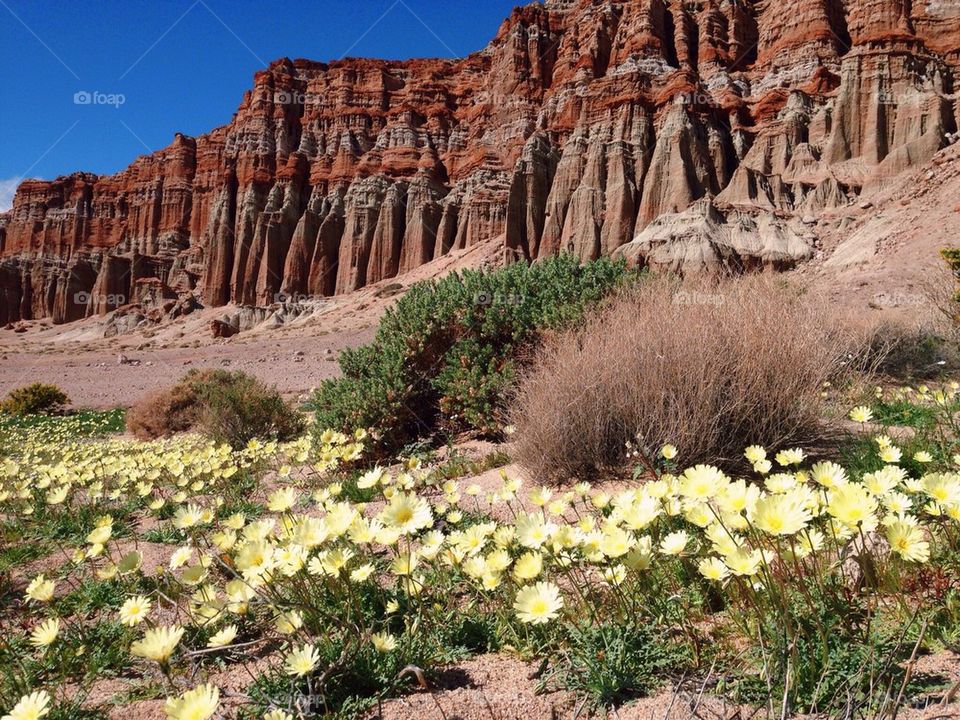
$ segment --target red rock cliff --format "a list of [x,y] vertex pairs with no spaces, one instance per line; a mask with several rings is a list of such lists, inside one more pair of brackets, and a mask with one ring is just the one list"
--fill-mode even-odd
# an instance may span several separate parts
[[535,258],[566,250],[586,259],[615,251],[661,267],[790,265],[811,255],[817,240],[801,221],[928,159],[956,136],[960,104],[955,93],[960,66],[960,2],[949,0],[551,0],[515,10],[485,49],[462,60],[385,61],[353,59],[330,63],[282,59],[258,73],[230,123],[194,140],[178,134],[172,144],[111,177],[79,173],[52,181],[24,181],[10,211],[0,216],[0,321],[46,317],[65,323],[137,299],[141,285],[161,286],[160,296],[195,295],[206,305],[274,303],[279,296],[340,294],[395,276],[452,250],[497,237],[516,255]]

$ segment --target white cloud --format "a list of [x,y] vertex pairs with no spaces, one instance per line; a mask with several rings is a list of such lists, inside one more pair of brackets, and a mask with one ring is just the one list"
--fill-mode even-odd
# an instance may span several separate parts
[[0,212],[4,212],[12,207],[12,203],[16,189],[23,178],[17,177],[6,179],[0,179]]

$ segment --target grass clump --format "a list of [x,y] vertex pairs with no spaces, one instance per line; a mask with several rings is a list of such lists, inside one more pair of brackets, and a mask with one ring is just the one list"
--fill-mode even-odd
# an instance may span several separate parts
[[754,653],[764,670],[759,674],[765,685],[753,699],[775,707],[778,701],[800,712],[831,712],[845,706],[855,717],[858,712],[867,713],[881,707],[888,692],[898,693],[904,677],[903,663],[908,660],[915,643],[918,627],[909,619],[896,634],[873,615],[873,610],[832,577],[820,588],[790,588],[781,594],[787,613],[768,612],[757,618],[757,634],[766,642],[757,646]]
[[[18,697],[43,684],[61,685],[69,681],[88,684],[104,677],[116,676],[128,667],[131,658],[127,649],[132,633],[117,622],[101,620],[88,625],[74,624],[63,626],[57,642],[38,654],[22,636],[14,636],[0,645],[0,707],[12,708]],[[47,717],[71,719],[103,716],[82,713],[81,707],[87,691],[81,688],[75,697],[55,705]]]
[[276,389],[245,373],[220,370],[191,370],[174,386],[148,395],[130,409],[127,419],[127,428],[139,438],[150,439],[166,436],[196,428],[216,441],[229,443],[232,447],[241,447],[254,438],[288,440],[300,434],[306,428],[302,415],[288,405]]
[[70,401],[68,396],[61,389],[54,385],[42,383],[33,383],[33,384],[12,390],[0,404],[0,412],[10,415],[19,417],[35,415],[54,415],[61,414]]
[[581,266],[572,256],[561,256],[531,265],[520,263],[492,271],[466,271],[435,281],[416,284],[382,319],[375,339],[370,345],[344,351],[340,360],[343,377],[324,381],[312,401],[318,428],[351,429],[361,427],[375,430],[383,447],[391,450],[437,431],[452,432],[471,430],[495,435],[503,425],[502,404],[528,354],[545,333],[566,327],[580,319],[584,311],[632,276],[623,264],[601,259]]
[[936,412],[931,408],[923,406],[902,398],[897,399],[879,400],[873,404],[872,409],[875,421],[886,426],[906,426],[921,430],[931,429],[936,423]]
[[593,709],[598,710],[617,706],[632,698],[647,696],[668,683],[691,665],[691,656],[682,646],[669,640],[662,631],[648,624],[606,624],[578,626],[572,636],[570,645],[547,676],[545,683],[554,682],[586,699]]
[[850,368],[861,346],[858,332],[845,330],[838,317],[800,291],[766,278],[745,278],[731,284],[685,286],[668,279],[648,280],[579,327],[552,339],[519,385],[511,416],[517,431],[514,458],[540,478],[574,477],[623,464],[625,444],[634,443],[641,453],[653,454],[666,442],[682,448],[684,463],[740,461],[744,447],[755,444],[778,448],[798,444],[808,448],[820,446],[829,434],[822,421],[825,412],[824,383],[836,380]]

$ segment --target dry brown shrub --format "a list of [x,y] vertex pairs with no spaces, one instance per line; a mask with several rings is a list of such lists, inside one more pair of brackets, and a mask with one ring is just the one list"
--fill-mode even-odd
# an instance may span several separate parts
[[217,442],[225,442],[234,447],[242,447],[252,438],[286,440],[296,438],[305,428],[303,415],[287,404],[276,389],[245,373],[220,370],[191,370],[176,385],[147,395],[127,413],[127,429],[142,439],[151,439],[195,429]]
[[127,430],[139,438],[148,440],[171,435],[191,429],[198,423],[200,415],[200,387],[214,377],[215,370],[193,370],[172,386],[149,393],[133,405],[127,413],[126,418]]
[[771,448],[799,445],[816,448],[831,432],[824,422],[823,383],[834,380],[862,357],[863,336],[833,305],[778,277],[754,276],[731,281],[686,283],[664,278],[651,279],[610,305],[578,329],[549,340],[531,369],[520,381],[510,416],[516,431],[515,459],[538,478],[559,479],[588,475],[623,464],[628,440],[654,452],[665,442],[680,448],[679,463],[737,463],[747,445],[756,443]]

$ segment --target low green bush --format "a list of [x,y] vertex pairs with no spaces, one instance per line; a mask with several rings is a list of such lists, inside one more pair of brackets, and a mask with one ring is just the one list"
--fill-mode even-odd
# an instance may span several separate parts
[[65,407],[70,401],[68,397],[61,389],[54,385],[41,383],[33,383],[33,384],[12,390],[0,405],[0,412],[15,416],[42,415],[53,415],[62,413]]
[[235,448],[241,448],[254,438],[263,439],[292,440],[305,430],[305,420],[300,413],[288,405],[276,389],[245,373],[216,371],[212,381],[199,385],[199,408],[198,424],[202,432],[217,442],[224,442]]
[[499,269],[453,273],[440,280],[416,284],[382,319],[373,343],[343,352],[340,362],[344,377],[323,381],[312,401],[318,428],[372,428],[383,448],[396,449],[415,439],[437,432],[476,430],[484,434],[496,434],[502,426],[501,402],[516,380],[517,372],[543,333],[563,328],[579,320],[590,306],[635,275],[622,263],[603,259],[581,265],[574,257],[563,255],[534,264],[518,263]]

